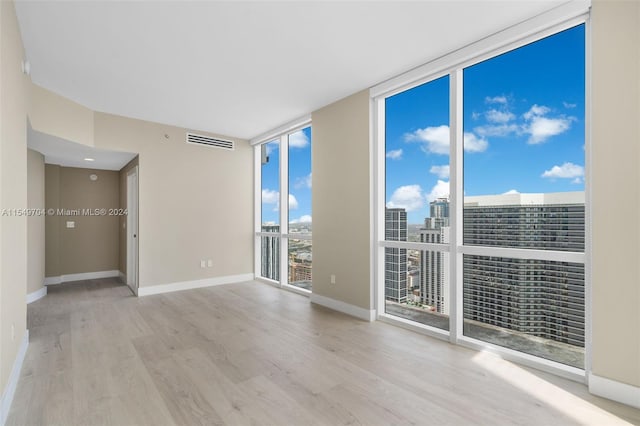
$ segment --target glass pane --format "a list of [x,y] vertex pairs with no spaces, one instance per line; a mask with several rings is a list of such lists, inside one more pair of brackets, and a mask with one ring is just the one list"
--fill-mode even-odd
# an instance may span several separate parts
[[312,242],[309,240],[301,240],[289,239],[288,260],[288,284],[307,290],[312,290]]
[[293,234],[298,233],[310,234],[312,230],[311,201],[312,200],[311,141],[311,127],[307,127],[288,136],[289,146],[288,155],[289,165],[288,172],[289,200],[288,205],[289,233]]
[[[445,252],[422,250],[415,250],[386,247],[385,252],[385,312],[389,314],[445,330],[449,330],[449,254]],[[437,231],[422,231],[431,234]]]
[[280,238],[277,236],[261,236],[261,276],[267,278],[278,281],[280,280]]
[[581,25],[470,67],[464,70],[464,244],[563,251],[584,251],[585,226],[584,221],[584,190],[585,66],[584,29]]
[[463,265],[464,323],[464,335],[505,347],[579,368],[584,368],[584,324],[585,316],[584,283],[584,265],[573,263],[464,255]]
[[261,220],[263,232],[279,232],[279,196],[280,188],[279,175],[280,171],[279,158],[279,140],[274,141],[261,145],[261,155],[262,159],[261,174]]
[[[584,188],[584,137],[585,67],[584,26],[581,25],[464,69],[464,189],[463,241],[467,245],[583,252],[585,243]],[[584,369],[584,265],[580,264],[524,259],[464,256],[463,265],[465,335],[537,356]],[[485,140],[485,148],[481,153],[468,149],[478,140]]]
[[449,225],[449,211],[448,207],[449,189],[449,77],[445,76],[385,99],[385,109],[386,177],[385,175],[387,217],[385,239],[389,241],[421,241],[421,230],[438,230]]

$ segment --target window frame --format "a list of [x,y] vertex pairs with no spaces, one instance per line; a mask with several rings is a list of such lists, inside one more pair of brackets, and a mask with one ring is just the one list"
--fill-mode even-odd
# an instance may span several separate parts
[[[384,82],[370,89],[371,131],[372,204],[373,218],[372,228],[373,244],[371,258],[373,272],[372,285],[377,319],[472,349],[493,352],[505,358],[581,382],[586,382],[587,374],[591,369],[591,206],[590,52],[590,19],[588,5],[569,3],[481,40]],[[464,245],[463,240],[463,73],[464,69],[581,24],[585,26],[585,247],[584,253],[573,252]],[[463,255],[476,255],[557,261],[583,264],[585,269],[585,361],[584,370],[479,340],[463,335]],[[450,244],[438,244],[385,241],[385,102],[389,97],[437,79],[449,74],[450,178]],[[427,250],[450,254],[450,332],[397,317],[385,313],[384,275],[385,271],[384,250],[388,247]]]
[[[306,115],[254,138],[249,141],[254,151],[254,279],[294,292],[310,297],[311,291],[289,284],[288,279],[288,247],[289,239],[312,241],[312,234],[303,234],[299,233],[289,234],[289,163],[288,159],[289,149],[289,135],[302,130],[312,125],[311,116]],[[273,141],[279,141],[279,221],[279,232],[262,232],[262,146]],[[265,236],[278,237],[280,242],[279,281],[261,276],[262,256],[261,247],[262,243],[261,238]]]

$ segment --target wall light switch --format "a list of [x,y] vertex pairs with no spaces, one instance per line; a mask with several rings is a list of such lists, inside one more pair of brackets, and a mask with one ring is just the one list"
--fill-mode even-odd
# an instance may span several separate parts
[[208,268],[209,267],[212,267],[213,266],[213,262],[210,258],[207,263]]
[[330,283],[332,284],[336,284],[336,277],[335,275],[331,275],[330,278]]
[[201,268],[205,268],[206,264],[205,260],[201,260],[200,262],[200,266]]
[[75,228],[75,221],[67,221],[66,224],[66,228]]

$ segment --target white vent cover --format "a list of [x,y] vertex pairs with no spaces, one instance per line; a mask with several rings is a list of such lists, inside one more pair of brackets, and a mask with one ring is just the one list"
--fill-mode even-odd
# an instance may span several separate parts
[[207,146],[212,147],[220,148],[230,150],[234,150],[234,142],[210,137],[191,133],[187,133],[186,138],[186,142],[188,143]]

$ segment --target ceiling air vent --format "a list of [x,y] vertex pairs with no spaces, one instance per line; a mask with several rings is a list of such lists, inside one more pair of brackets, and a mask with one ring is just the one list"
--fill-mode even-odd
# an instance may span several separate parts
[[187,143],[219,148],[230,150],[234,150],[234,142],[195,134],[191,133],[187,133],[186,140]]

